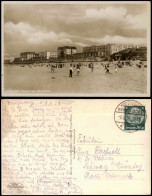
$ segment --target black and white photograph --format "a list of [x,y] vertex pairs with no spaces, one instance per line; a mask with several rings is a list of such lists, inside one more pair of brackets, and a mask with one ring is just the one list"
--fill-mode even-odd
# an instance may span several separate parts
[[52,97],[55,96],[60,97],[64,96],[89,97],[145,97],[150,96],[150,14],[150,7],[151,5],[149,1],[108,1],[46,1],[2,1],[2,20],[1,37],[2,35],[1,55],[2,59],[1,64],[2,73],[1,77],[2,85],[2,96],[48,96]]

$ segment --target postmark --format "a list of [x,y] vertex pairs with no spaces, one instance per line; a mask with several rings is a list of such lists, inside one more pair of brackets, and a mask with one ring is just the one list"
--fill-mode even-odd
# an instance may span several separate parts
[[146,114],[145,106],[140,103],[140,102],[133,100],[126,100],[122,102],[116,107],[114,114],[114,119],[117,126],[123,131],[128,132],[126,133],[131,133],[137,131],[144,131],[145,129],[145,124],[147,115]]

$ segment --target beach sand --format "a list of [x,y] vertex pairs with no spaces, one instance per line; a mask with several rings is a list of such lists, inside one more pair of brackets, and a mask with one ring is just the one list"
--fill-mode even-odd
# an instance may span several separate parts
[[147,79],[147,68],[139,68],[135,66],[130,67],[126,66],[122,68],[118,68],[118,73],[115,73],[114,65],[110,65],[110,74],[106,74],[103,66],[96,64],[92,73],[91,69],[86,66],[89,63],[84,63],[80,70],[80,74],[78,77],[76,67],[73,68],[73,77],[69,79],[69,62],[62,68],[56,68],[53,74],[50,69],[52,68],[44,66],[40,67],[36,65],[32,65],[31,68],[28,66],[21,67],[20,65],[4,65],[4,87],[5,91],[37,91],[50,93],[50,95],[56,93],[57,95],[64,94],[74,94],[78,95],[81,94],[99,95],[101,96],[106,93],[110,95],[115,94],[141,94],[146,93]]

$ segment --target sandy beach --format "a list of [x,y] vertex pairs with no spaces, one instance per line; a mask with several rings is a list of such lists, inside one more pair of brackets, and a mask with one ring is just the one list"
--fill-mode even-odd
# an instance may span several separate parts
[[[34,91],[41,91],[45,93],[45,91],[50,93],[50,95],[55,93],[59,95],[62,94],[89,94],[93,95],[112,94],[120,93],[123,94],[141,94],[146,93],[147,73],[147,68],[143,67],[139,68],[135,66],[129,67],[131,66],[125,66],[122,68],[118,68],[118,73],[115,73],[115,69],[113,63],[111,63],[110,68],[110,74],[105,74],[104,66],[101,65],[101,63],[94,63],[94,68],[93,73],[89,67],[88,68],[88,63],[83,63],[80,70],[80,74],[78,77],[76,67],[73,67],[73,76],[71,79],[69,76],[69,71],[70,63],[64,63],[64,68],[55,68],[53,73],[50,66],[48,67],[45,65],[41,66],[41,64],[25,65],[22,67],[24,65],[7,65],[9,64],[4,65],[4,88],[6,92],[9,91],[25,91],[29,92]],[[77,65],[74,62],[73,65]]]

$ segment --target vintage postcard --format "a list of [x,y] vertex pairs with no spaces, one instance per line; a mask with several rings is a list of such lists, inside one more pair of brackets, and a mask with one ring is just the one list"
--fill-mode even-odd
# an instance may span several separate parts
[[114,99],[91,99],[32,99],[4,99],[1,101],[2,125],[2,195],[125,195],[151,195],[151,100],[145,99],[136,100]]
[[24,97],[26,96],[61,97],[65,96],[76,97],[149,97],[150,95],[150,31],[151,1],[56,1],[2,1],[2,26],[1,30],[2,40],[2,59],[1,63],[2,69],[2,95],[7,97],[12,96],[19,96]]

